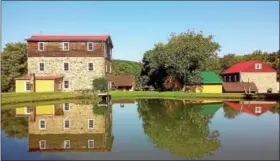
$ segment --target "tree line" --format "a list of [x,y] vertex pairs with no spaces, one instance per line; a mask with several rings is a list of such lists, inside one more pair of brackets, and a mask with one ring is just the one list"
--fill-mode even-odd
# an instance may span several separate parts
[[[112,73],[116,75],[134,75],[136,78],[136,86],[141,87],[151,86],[158,90],[184,90],[186,84],[194,84],[200,81],[200,71],[207,70],[213,71],[219,74],[227,68],[236,63],[250,60],[259,59],[270,65],[279,71],[280,69],[279,65],[280,61],[279,56],[279,50],[274,52],[265,52],[258,50],[246,55],[241,55],[233,53],[226,54],[222,57],[218,56],[221,46],[218,42],[214,41],[212,35],[205,35],[201,32],[189,31],[177,34],[172,33],[167,43],[156,43],[153,48],[145,52],[141,63],[137,62],[120,60],[113,60]],[[17,43],[7,43],[1,55],[1,92],[11,92],[15,90],[15,78],[27,73],[27,49],[26,43],[19,42]]]

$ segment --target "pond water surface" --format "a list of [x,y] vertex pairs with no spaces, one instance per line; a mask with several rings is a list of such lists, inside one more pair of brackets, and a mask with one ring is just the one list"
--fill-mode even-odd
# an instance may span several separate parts
[[20,107],[8,110],[2,110],[1,134],[2,154],[2,160],[64,160],[75,159],[79,160],[120,159],[124,160],[149,159],[168,160],[205,159],[211,160],[218,159],[279,160],[279,103],[271,101],[219,101],[213,100],[189,101],[150,99],[142,99],[137,101],[117,100],[107,104],[87,104],[67,103]]

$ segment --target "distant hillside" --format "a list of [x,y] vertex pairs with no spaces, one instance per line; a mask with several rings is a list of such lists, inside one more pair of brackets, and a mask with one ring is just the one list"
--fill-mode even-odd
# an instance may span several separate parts
[[135,76],[137,72],[139,72],[141,69],[141,64],[138,62],[123,60],[119,60],[115,59],[111,62],[113,62],[112,67],[112,74],[117,75],[133,75]]

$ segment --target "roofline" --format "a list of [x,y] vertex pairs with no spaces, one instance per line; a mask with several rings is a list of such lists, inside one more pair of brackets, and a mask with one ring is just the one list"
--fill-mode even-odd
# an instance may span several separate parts
[[65,39],[57,40],[46,40],[48,39],[44,40],[45,39],[39,40],[31,40],[31,38],[32,36],[30,38],[24,39],[25,41],[30,42],[42,42],[40,41],[49,42],[61,42],[65,41],[74,42],[93,41],[97,41],[104,42],[108,40],[108,38],[112,46],[113,49],[114,46],[110,35],[32,35],[34,36],[107,36],[107,39],[105,40],[87,40],[83,39],[77,40],[68,40],[70,39],[66,40]]

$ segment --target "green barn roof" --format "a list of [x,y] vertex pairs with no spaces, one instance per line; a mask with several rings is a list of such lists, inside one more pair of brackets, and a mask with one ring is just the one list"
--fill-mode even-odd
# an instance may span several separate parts
[[201,82],[204,84],[219,84],[223,83],[223,82],[219,76],[214,72],[210,71],[202,71],[201,74]]

